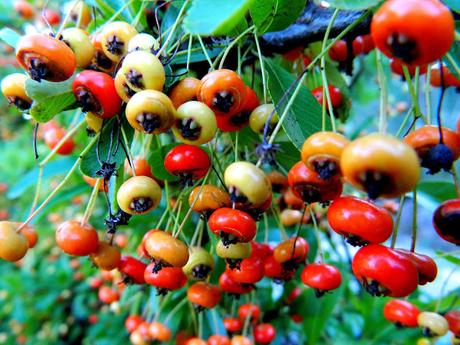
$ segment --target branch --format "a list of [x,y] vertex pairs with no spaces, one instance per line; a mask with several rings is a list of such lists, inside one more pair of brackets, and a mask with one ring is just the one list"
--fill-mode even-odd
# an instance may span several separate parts
[[[309,2],[305,8],[300,18],[293,24],[287,28],[281,31],[267,33],[262,36],[260,42],[263,53],[270,55],[273,53],[284,53],[298,47],[302,46],[306,47],[308,44],[322,40],[333,14],[333,9],[328,9],[321,7]],[[344,29],[363,14],[363,11],[341,11],[337,17],[330,33],[330,38],[333,38],[340,34]],[[356,36],[368,34],[370,31],[370,25],[372,17],[368,16],[351,31],[346,38],[355,38]]]

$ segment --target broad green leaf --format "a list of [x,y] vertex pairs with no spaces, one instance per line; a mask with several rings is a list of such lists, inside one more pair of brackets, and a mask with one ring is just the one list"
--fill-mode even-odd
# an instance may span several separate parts
[[327,323],[328,318],[330,317],[335,307],[338,303],[343,293],[346,282],[344,282],[339,289],[334,290],[333,292],[320,298],[315,297],[313,289],[309,289],[303,292],[301,296],[298,297],[299,304],[297,309],[304,318],[303,322],[305,334],[309,345],[313,345],[318,344],[321,335]]
[[361,10],[373,7],[380,3],[382,1],[380,0],[330,0],[326,1],[331,5],[331,7],[340,9],[345,10]]
[[451,56],[453,61],[449,59],[445,58],[442,60],[446,63],[449,70],[457,79],[460,79],[460,72],[459,74],[460,68],[460,43],[456,41],[457,42],[454,42],[449,52],[450,56]]
[[13,30],[9,28],[4,28],[0,30],[0,40],[4,41],[7,44],[15,48],[21,36],[20,35],[20,34]]
[[29,114],[38,122],[46,122],[62,111],[70,109],[75,103],[75,97],[72,91],[72,87],[73,77],[65,81],[56,83],[45,81],[38,82],[31,79],[26,80],[26,93],[34,100]]
[[456,12],[460,12],[460,0],[444,0],[443,2],[452,10]]
[[[287,135],[296,147],[301,147],[306,138],[312,134],[321,130],[322,119],[320,106],[316,99],[311,94],[305,86],[302,86],[289,111],[283,123],[283,127]],[[277,106],[277,111],[280,117],[287,103],[278,106],[281,99],[295,79],[288,71],[280,67],[270,60],[266,60],[265,64],[267,68],[268,76],[268,88],[272,99]]]
[[267,32],[278,31],[285,29],[297,19],[304,8],[306,1],[304,0],[266,0],[262,1],[254,1],[250,8],[251,17],[260,34]]
[[164,156],[174,147],[178,144],[168,144],[170,145],[165,145],[152,151],[148,157],[148,161],[152,169],[152,172],[155,177],[161,180],[174,181],[179,180],[174,176],[167,172],[164,166]]
[[438,257],[448,261],[456,265],[460,265],[460,257],[457,257],[453,255],[448,255],[448,254],[441,251],[436,251],[436,253]]
[[417,190],[427,195],[436,202],[442,202],[447,200],[454,199],[456,196],[455,186],[454,186],[453,182],[447,181],[425,180],[427,181],[422,181],[417,185]]
[[209,35],[225,35],[232,32],[244,18],[246,12],[255,0],[234,0],[230,1],[226,0],[194,0],[184,19],[184,26],[185,30],[192,34]]
[[[124,151],[120,143],[117,143],[117,129],[118,123],[114,119],[108,121],[104,126],[99,142],[96,143],[83,159],[80,166],[81,173],[91,177],[101,177],[96,174],[101,168],[97,153],[98,151],[101,162],[108,162],[116,164],[115,170],[118,170],[119,167],[124,164],[126,156]],[[125,120],[122,124],[126,134],[128,142],[131,142],[134,130]],[[120,141],[122,137],[120,132]]]

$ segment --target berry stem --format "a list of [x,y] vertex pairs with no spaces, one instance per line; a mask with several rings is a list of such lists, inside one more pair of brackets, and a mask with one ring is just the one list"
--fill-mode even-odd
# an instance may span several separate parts
[[185,0],[178,14],[174,23],[173,24],[166,40],[156,55],[157,57],[161,55],[164,51],[173,37],[174,34],[176,29],[179,24],[180,20],[181,20],[187,6],[190,1],[191,0]]
[[[228,45],[223,54],[221,60],[220,58],[220,63],[218,69],[222,69],[224,65],[226,59],[230,51],[235,45],[242,38],[247,34],[253,31],[255,27],[256,26],[252,25],[244,31],[238,36]],[[213,66],[211,67],[215,67],[216,62],[217,62],[219,57],[217,57],[214,62]]]
[[395,135],[395,137],[400,137],[409,119],[413,114],[414,109],[412,106],[407,112],[398,130]]
[[187,50],[187,55],[186,70],[189,71],[190,69],[191,52],[193,43],[193,35],[189,35],[189,40]]
[[385,73],[383,69],[382,60],[382,54],[377,50],[375,54],[376,59],[377,73],[378,82],[380,90],[380,95],[379,118],[379,132],[386,133],[387,129],[387,120],[388,100],[388,96],[387,81]]
[[[336,133],[335,118],[331,98],[329,90],[328,85],[326,70],[326,63],[325,54],[323,54],[321,58],[320,65],[321,74],[323,87],[323,115],[325,111],[325,99],[327,102],[327,107],[329,112],[331,124],[334,133],[335,131]],[[335,9],[330,21],[327,27],[322,44],[322,51],[326,50],[326,47],[330,32],[340,10],[339,9]],[[323,123],[324,126],[324,120]],[[325,128],[322,129],[325,130]]]
[[[111,16],[105,24],[108,24],[112,22],[120,16],[124,10],[128,8],[134,1],[135,0],[131,0],[127,2],[120,8],[120,9]],[[106,5],[106,3],[102,1],[100,1],[99,4],[103,4],[108,10],[112,10],[112,8]],[[123,21],[123,18],[119,18],[122,19]]]
[[431,64],[429,64],[428,66],[427,64],[427,69],[426,73],[424,89],[425,99],[426,115],[428,123],[431,123],[431,87],[430,83],[431,77]]
[[460,185],[456,168],[454,163],[451,170],[454,183],[457,195],[457,197],[459,197],[460,199]]
[[267,103],[267,85],[266,80],[265,67],[258,37],[257,32],[257,28],[254,28],[254,29],[253,33],[255,42],[257,49],[257,53],[258,55],[261,72],[261,73],[263,92],[264,103]]
[[417,214],[418,210],[417,203],[417,191],[415,188],[413,191],[413,215],[412,230],[411,247],[410,252],[415,252],[416,243],[417,237]]
[[82,226],[86,224],[94,209],[96,202],[99,190],[100,185],[103,179],[99,178],[96,182],[93,188],[92,192],[88,201],[88,203],[83,216],[80,223]]
[[89,143],[85,148],[80,154],[78,158],[72,167],[64,178],[54,189],[36,210],[33,211],[29,216],[17,230],[19,231],[28,225],[36,215],[38,215],[40,212],[52,199],[68,181],[73,173],[78,167],[80,163],[84,157],[89,151],[96,142],[99,136],[99,132]]
[[396,242],[398,235],[399,228],[402,216],[402,212],[406,196],[404,194],[400,199],[398,213],[397,212],[396,222],[394,226],[393,234],[391,242],[391,248],[394,248],[396,244]]
[[213,64],[211,59],[202,40],[200,36],[198,35],[196,36],[199,42],[203,52],[210,66],[210,70],[214,70]]
[[403,65],[402,67],[404,75],[405,78],[409,88],[409,91],[413,105],[414,111],[414,116],[417,118],[422,118],[425,123],[428,123],[426,118],[421,112],[416,90],[413,83],[407,67]]
[[313,224],[318,247],[318,251],[320,262],[320,263],[324,263],[324,253],[322,247],[320,235],[320,231],[317,223],[316,216],[312,207],[310,207],[310,213]]

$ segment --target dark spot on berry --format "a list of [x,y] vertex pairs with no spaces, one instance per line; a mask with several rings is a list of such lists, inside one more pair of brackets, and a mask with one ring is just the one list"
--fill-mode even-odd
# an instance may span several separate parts
[[454,160],[453,154],[450,148],[445,145],[440,143],[428,150],[421,158],[421,166],[428,169],[428,174],[432,175],[438,173],[441,169],[445,171],[450,171]]
[[234,103],[234,98],[232,93],[227,91],[221,91],[216,93],[213,100],[212,105],[220,111],[225,113],[229,112]]

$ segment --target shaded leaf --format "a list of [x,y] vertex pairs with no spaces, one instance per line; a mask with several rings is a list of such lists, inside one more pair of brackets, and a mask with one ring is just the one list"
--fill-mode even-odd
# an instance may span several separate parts
[[29,114],[38,122],[46,122],[62,111],[70,109],[75,104],[76,100],[72,90],[73,77],[65,81],[56,83],[45,81],[38,82],[31,79],[26,80],[26,93],[34,100]]
[[[319,104],[303,84],[291,107],[286,118],[283,123],[283,127],[287,135],[296,147],[301,147],[306,138],[312,134],[321,130],[322,119],[321,112],[321,108]],[[270,60],[266,60],[268,76],[268,87],[271,97],[277,106],[286,91],[295,79],[288,71],[280,67]],[[277,111],[280,117],[287,102],[282,105],[277,107]]]
[[373,7],[380,3],[382,1],[380,0],[328,0],[328,2],[331,6],[331,7],[340,9],[345,10],[361,10]]
[[273,31],[279,31],[285,29],[297,19],[304,8],[306,1],[304,0],[265,0],[263,1],[256,1],[251,5],[250,10],[251,17],[260,34]]

